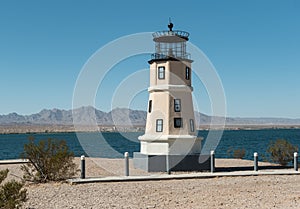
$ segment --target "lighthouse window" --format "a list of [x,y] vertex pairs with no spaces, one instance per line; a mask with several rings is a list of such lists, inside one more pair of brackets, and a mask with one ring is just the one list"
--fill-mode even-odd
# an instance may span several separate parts
[[161,66],[162,67],[158,67],[158,79],[165,79],[165,67]]
[[174,118],[174,128],[179,128],[183,127],[182,118]]
[[194,132],[194,120],[192,119],[190,119],[190,131],[193,132]]
[[181,110],[181,100],[179,99],[174,99],[174,111],[176,112],[180,112]]
[[156,132],[162,132],[163,130],[163,120],[161,119],[157,119],[156,122]]
[[185,74],[186,80],[190,80],[190,68],[188,67],[186,67],[186,76]]
[[152,110],[152,100],[149,100],[148,111],[150,114]]

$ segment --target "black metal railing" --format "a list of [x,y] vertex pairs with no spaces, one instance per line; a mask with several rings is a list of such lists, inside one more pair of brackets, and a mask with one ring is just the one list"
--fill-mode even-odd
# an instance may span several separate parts
[[156,38],[163,36],[177,36],[187,39],[189,37],[189,33],[184,31],[176,30],[172,31],[160,31],[153,33],[153,37]]
[[154,53],[152,54],[151,55],[151,59],[191,59],[191,55],[188,53],[183,54],[185,55],[174,55],[170,56],[165,54]]

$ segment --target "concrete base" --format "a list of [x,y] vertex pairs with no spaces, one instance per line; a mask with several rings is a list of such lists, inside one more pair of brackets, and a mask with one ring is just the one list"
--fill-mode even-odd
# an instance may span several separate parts
[[200,151],[201,149],[201,140],[203,140],[203,137],[197,137],[193,135],[160,135],[158,136],[147,134],[144,135],[139,137],[141,147],[140,152],[149,155],[165,155],[169,152],[169,155],[184,155],[187,153],[196,153]]
[[[206,171],[210,170],[210,156],[205,156],[198,154],[191,154],[187,155],[169,155],[168,157],[169,167],[170,171]],[[133,161],[134,163],[134,167],[137,168],[150,172],[163,172],[167,171],[166,164],[167,166],[167,155],[149,155],[143,154],[139,152],[135,152],[134,155]]]

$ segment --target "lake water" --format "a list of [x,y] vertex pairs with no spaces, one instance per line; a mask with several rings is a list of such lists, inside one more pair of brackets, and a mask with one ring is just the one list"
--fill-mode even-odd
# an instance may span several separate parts
[[[23,150],[24,144],[28,143],[28,137],[33,136],[37,142],[48,138],[59,139],[64,139],[76,156],[80,156],[83,154],[87,156],[111,158],[119,158],[123,157],[124,152],[129,152],[131,157],[133,152],[138,152],[140,147],[138,137],[144,133],[132,133],[71,133],[53,133],[31,134],[0,134],[0,160],[9,159],[18,159]],[[253,153],[257,151],[261,157],[262,154],[267,156],[266,150],[270,142],[279,138],[289,140],[291,143],[300,147],[300,129],[268,129],[264,130],[225,130],[216,151],[216,157],[221,158],[228,158],[228,149],[246,149],[246,154],[245,159],[253,159]],[[198,135],[206,138],[208,131],[199,131]]]

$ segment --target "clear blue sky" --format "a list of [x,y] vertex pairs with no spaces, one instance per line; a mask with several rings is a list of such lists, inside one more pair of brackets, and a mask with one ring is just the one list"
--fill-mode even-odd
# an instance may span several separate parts
[[[125,35],[142,32],[151,32],[167,29],[168,18],[172,17],[176,29],[181,29],[189,32],[191,42],[199,47],[208,57],[214,65],[223,83],[227,101],[227,112],[229,116],[252,117],[281,117],[300,118],[300,1],[294,0],[234,0],[162,1],[157,0],[147,1],[86,1],[66,0],[36,1],[30,0],[24,1],[0,0],[0,114],[15,112],[22,114],[29,114],[38,112],[44,108],[56,108],[71,109],[72,103],[73,89],[78,75],[83,65],[92,54],[107,43]],[[133,102],[131,108],[146,109],[147,101],[147,92],[143,91]],[[211,113],[205,92],[199,102],[201,111],[205,113]],[[146,56],[133,62],[136,66],[130,69],[148,68]],[[130,66],[124,62],[122,68],[123,74],[115,69],[116,80],[122,79]],[[97,95],[97,107],[108,112],[111,106],[100,102],[102,95]],[[103,88],[107,88],[106,94],[112,93],[108,82]]]

